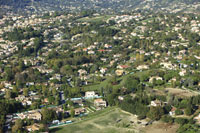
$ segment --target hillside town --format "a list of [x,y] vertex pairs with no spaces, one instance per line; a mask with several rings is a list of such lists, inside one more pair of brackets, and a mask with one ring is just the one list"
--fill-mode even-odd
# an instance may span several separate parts
[[180,132],[184,130],[184,126],[191,126],[192,131],[199,131],[200,113],[200,75],[200,15],[183,13],[165,14],[159,14],[135,12],[125,13],[102,14],[90,11],[75,13],[51,12],[40,14],[31,14],[26,16],[9,13],[0,20],[0,94],[1,98],[0,103],[0,114],[2,118],[0,121],[0,132],[10,132],[22,131],[26,132],[43,131],[49,131],[49,129],[82,121],[93,113],[105,110],[116,106],[121,109],[137,116],[137,122],[145,126],[152,124],[157,121],[163,121],[167,123],[174,123],[182,125],[178,130]]

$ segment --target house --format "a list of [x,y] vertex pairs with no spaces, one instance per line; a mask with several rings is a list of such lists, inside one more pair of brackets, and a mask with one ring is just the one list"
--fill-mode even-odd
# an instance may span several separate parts
[[120,65],[116,67],[119,69],[126,69],[130,67],[127,65]]
[[151,78],[150,76],[149,82],[152,83],[153,83],[154,78],[156,80],[163,80],[162,77],[156,76],[152,76]]
[[155,101],[151,101],[151,105],[149,106],[154,106],[155,107],[163,105],[162,104],[162,102],[158,100],[153,100]]
[[32,132],[40,130],[41,125],[36,123],[32,124],[34,125],[28,126],[25,128],[30,132]]
[[112,45],[106,44],[105,43],[104,48],[108,48],[106,49],[111,48],[112,48]]
[[88,98],[92,98],[97,96],[94,91],[88,91],[86,92],[85,93],[85,97]]
[[5,89],[6,88],[8,88],[12,86],[13,85],[9,82],[4,82]]
[[74,104],[78,104],[79,106],[83,106],[84,105],[83,102],[85,102],[81,99],[79,100],[74,100],[73,102]]
[[194,120],[196,120],[199,124],[200,122],[200,114],[198,115],[195,117],[194,116]]
[[107,50],[102,49],[97,50],[100,52],[105,52]]
[[107,58],[100,58],[101,61],[106,62],[107,60]]
[[95,52],[91,50],[87,52],[89,53],[87,54],[95,54]]
[[169,113],[170,116],[174,116],[175,114],[176,108],[174,107],[172,107],[171,111]]
[[33,111],[29,112],[27,119],[28,117],[28,119],[32,119],[40,121],[42,117],[41,113],[38,111]]
[[36,83],[32,82],[28,82],[27,81],[26,86],[32,86]]
[[145,65],[141,65],[136,68],[138,70],[142,70],[149,69],[149,66]]
[[179,73],[180,76],[185,76],[186,72],[185,68],[184,70],[183,68]]
[[26,98],[25,97],[24,95],[17,95],[19,96],[14,99],[17,101],[22,101]]
[[102,74],[105,74],[107,70],[107,68],[101,68],[100,71]]
[[52,124],[59,124],[61,122],[58,120],[54,120],[53,119]]
[[86,112],[86,109],[84,108],[76,108],[75,110],[74,108],[75,114],[75,115],[79,115]]
[[170,78],[169,83],[176,82],[177,80],[175,77],[171,79]]
[[43,101],[43,103],[49,103],[48,97],[47,99],[46,97]]
[[124,99],[124,97],[122,96],[118,96],[118,100],[123,101]]
[[115,73],[117,76],[122,76],[124,74],[124,70],[116,70]]
[[175,67],[172,63],[168,62],[164,62],[160,63],[161,67],[162,65],[163,67],[164,68],[171,70],[175,69]]
[[24,106],[29,105],[29,107],[32,103],[32,101],[27,99],[26,98],[23,102],[22,100],[22,105]]
[[82,69],[79,69],[78,72],[80,76],[88,74],[87,73],[87,71]]
[[105,101],[102,99],[95,99],[94,102],[94,106],[99,107],[106,107],[107,106],[106,101]]
[[23,119],[28,118],[26,119],[31,119],[40,121],[42,118],[42,116],[40,112],[36,110],[32,110],[34,111],[25,112],[17,114],[18,118]]
[[29,96],[35,96],[37,93],[38,92],[30,91],[28,92]]

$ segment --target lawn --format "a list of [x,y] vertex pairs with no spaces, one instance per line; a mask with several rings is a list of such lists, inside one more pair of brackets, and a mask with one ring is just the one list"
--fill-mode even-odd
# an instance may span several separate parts
[[[101,89],[99,88],[106,88],[107,84],[108,86],[109,81],[111,78],[112,77],[108,77],[102,82],[90,85],[84,86],[83,85],[84,91],[97,91]],[[150,73],[149,72],[149,70],[143,71],[142,72],[134,70],[134,73],[130,74],[124,75],[121,77],[117,77],[117,80],[120,81],[121,81],[127,77],[131,75],[134,75],[139,77],[143,75],[144,74]],[[113,87],[117,87],[124,86],[120,83],[116,85],[113,85]]]
[[122,111],[118,108],[114,107],[115,108],[108,108],[104,110],[93,113],[90,115],[85,117],[82,121],[63,127],[51,129],[51,132],[61,133],[65,132],[66,133],[106,133],[134,133],[136,129],[135,128],[134,126],[130,124],[130,122],[133,116],[130,114],[126,113]]
[[84,87],[84,91],[97,91],[101,88],[103,87],[103,88],[107,87],[105,86],[108,85],[108,84],[110,77],[109,77],[102,82],[96,84],[84,86],[83,89]]

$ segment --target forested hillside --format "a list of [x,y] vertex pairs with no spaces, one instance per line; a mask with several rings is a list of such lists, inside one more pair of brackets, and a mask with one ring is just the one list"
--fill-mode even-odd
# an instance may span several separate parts
[[136,10],[151,10],[155,11],[172,12],[199,12],[200,10],[200,1],[198,0],[108,0],[100,0],[96,1],[90,0],[0,0],[0,5],[4,5],[11,6],[10,10],[23,9],[28,10],[32,12],[33,11],[37,12],[52,11],[56,11],[54,10],[61,11],[77,11],[91,9],[98,11],[104,12],[106,11],[108,12],[113,11],[118,12]]
[[0,0],[0,5],[4,5],[13,6],[17,8],[23,8],[28,5],[30,5],[28,4],[32,1],[30,0]]

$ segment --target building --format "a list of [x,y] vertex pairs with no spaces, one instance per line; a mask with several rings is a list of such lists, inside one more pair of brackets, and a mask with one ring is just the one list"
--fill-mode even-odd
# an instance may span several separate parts
[[118,100],[123,101],[124,99],[124,97],[122,96],[118,96]]
[[106,107],[107,106],[106,101],[105,101],[102,99],[95,99],[94,102],[94,106],[99,107]]
[[141,65],[136,68],[138,70],[142,70],[149,69],[149,66],[145,65]]
[[122,76],[124,74],[124,70],[116,70],[115,73],[117,76]]
[[40,121],[42,117],[41,113],[37,111],[33,111],[35,112],[31,112],[29,113],[27,118],[30,119],[32,119]]
[[40,112],[38,111],[33,110],[33,111],[26,112],[17,114],[18,118],[23,119],[28,118],[26,119],[31,119],[40,121],[42,118],[42,116]]
[[41,125],[40,125],[36,123],[32,124],[34,125],[28,126],[25,128],[30,132],[32,132],[40,130]]
[[92,98],[97,96],[94,91],[88,91],[85,93],[85,97],[88,98]]
[[169,113],[170,116],[174,116],[175,114],[176,108],[174,107],[172,107],[171,111]]
[[86,109],[84,108],[76,108],[75,110],[74,108],[75,114],[75,115],[79,115],[85,113],[86,111]]
[[127,65],[118,65],[117,68],[120,69],[126,69],[130,67]]
[[200,122],[200,114],[198,115],[195,117],[194,116],[194,120],[196,120],[199,124]]
[[155,101],[151,101],[151,106],[158,107],[156,106],[161,106],[162,104],[162,102],[158,100],[153,100]]
[[154,77],[150,77],[149,82],[152,83],[153,83],[154,78],[156,80],[161,80],[162,81],[163,80],[162,77],[156,76],[152,76]]

